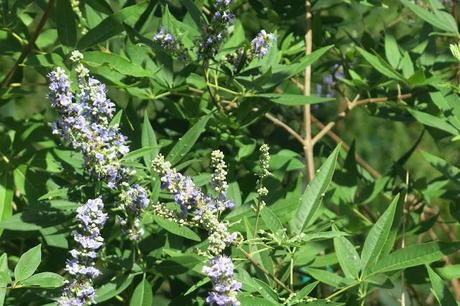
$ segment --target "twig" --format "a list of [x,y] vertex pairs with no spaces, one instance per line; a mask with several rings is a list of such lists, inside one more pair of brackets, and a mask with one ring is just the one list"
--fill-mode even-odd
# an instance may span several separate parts
[[271,121],[276,125],[280,127],[286,131],[298,141],[299,143],[303,145],[304,143],[304,139],[295,131],[285,123],[282,121],[278,119],[271,114],[266,112],[265,117]]
[[28,43],[23,48],[19,57],[16,61],[11,70],[7,74],[5,78],[2,82],[1,87],[4,88],[9,87],[16,72],[18,68],[25,60],[29,54],[32,50],[35,43],[43,28],[46,23],[54,3],[54,0],[50,0],[46,9],[40,20],[34,33],[30,38]]
[[[313,149],[311,122],[311,109],[309,103],[304,106],[304,125],[305,137],[303,145],[306,162],[307,166],[307,171],[310,182],[314,177],[315,171]],[[306,23],[305,46],[305,52],[306,56],[310,55],[312,51],[312,17],[311,8],[312,4],[310,0],[305,0],[306,16]],[[305,68],[304,79],[304,95],[309,97],[311,90],[311,65],[309,65]]]
[[247,253],[242,247],[238,247],[238,248],[249,261],[257,268],[263,273],[268,276],[280,286],[291,294],[295,294],[293,293],[295,292],[288,287],[274,275],[272,274],[268,271],[256,261],[254,259],[251,255],[252,254]]
[[[371,174],[374,178],[379,178],[383,176],[376,170],[359,155],[355,153],[355,158],[358,163],[362,167]],[[348,152],[350,148],[348,144],[341,138],[335,133],[331,130],[327,132],[327,134],[332,140],[338,144],[342,144],[342,147]],[[325,125],[314,116],[312,116],[312,122],[320,129],[324,129]]]
[[[404,199],[404,203],[402,221],[402,234],[401,245],[401,249],[405,248],[406,230],[406,211],[409,211],[409,206],[406,210],[406,206],[408,202],[409,184],[409,172],[406,172],[406,189],[407,187],[406,193]],[[406,306],[405,291],[405,278],[404,269],[401,273],[401,293],[400,300],[401,306]]]

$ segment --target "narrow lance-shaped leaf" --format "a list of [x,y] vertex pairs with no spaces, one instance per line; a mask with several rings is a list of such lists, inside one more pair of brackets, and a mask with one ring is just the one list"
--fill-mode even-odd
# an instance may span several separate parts
[[398,194],[386,210],[380,217],[370,230],[365,240],[361,254],[361,264],[364,275],[375,263],[380,257],[385,246],[394,220],[394,216],[399,196]]
[[[12,182],[13,178],[8,172],[4,172],[0,177],[0,221],[10,217],[12,214],[12,207],[13,193]],[[4,230],[0,229],[0,236],[3,231]]]
[[[144,116],[144,123],[143,121],[141,140],[142,147],[146,147],[150,146],[154,147],[158,147],[158,145],[155,133],[150,123],[147,113],[145,113]],[[156,149],[151,151],[145,154],[143,158],[146,166],[149,167],[151,163],[151,161],[155,158],[159,151],[159,148]]]
[[71,2],[70,0],[60,0],[56,2],[56,11],[55,15],[56,21],[56,27],[59,39],[60,42],[64,45],[71,47],[75,46],[77,38],[77,28],[76,17],[72,9]]
[[453,126],[449,123],[443,118],[437,117],[427,113],[412,109],[408,109],[409,113],[419,122],[423,124],[434,128],[439,129],[454,135],[458,135],[459,131]]
[[187,153],[191,150],[194,144],[195,144],[199,137],[204,131],[207,123],[210,118],[209,114],[208,116],[203,117],[188,130],[179,140],[171,150],[167,156],[166,159],[171,162],[172,166],[176,164],[184,158]]
[[182,237],[192,240],[197,241],[201,241],[200,237],[193,231],[187,227],[179,224],[175,222],[165,219],[159,216],[154,215],[152,216],[155,222],[161,227],[169,232]]
[[259,94],[256,96],[266,98],[273,102],[278,104],[289,105],[300,105],[315,104],[328,102],[335,101],[335,98],[331,98],[315,96],[311,95],[309,96],[290,94]]
[[455,299],[442,279],[430,266],[426,265],[426,266],[431,283],[432,284],[431,289],[433,293],[433,294],[441,306],[456,306],[458,305]]
[[440,14],[434,14],[422,7],[407,0],[401,0],[402,4],[409,8],[411,10],[420,18],[424,20],[432,25],[437,28],[444,31],[455,34],[458,34],[458,29],[455,22],[449,22],[452,17],[450,14],[448,19],[445,15],[441,16]]
[[[3,306],[6,294],[6,288],[8,284],[8,278],[6,278],[0,277],[0,306]],[[7,275],[9,274],[8,265],[8,260],[7,255],[5,252],[0,258],[0,273]]]
[[431,166],[440,172],[447,178],[453,182],[455,183],[459,183],[460,181],[460,169],[449,163],[445,160],[428,152],[422,151],[423,156],[428,162]]
[[403,76],[401,75],[396,71],[387,63],[381,58],[378,56],[370,53],[365,50],[358,47],[357,49],[359,52],[364,58],[367,61],[378,71],[382,74],[392,79],[394,79],[400,81],[405,81]]
[[460,248],[460,242],[430,242],[421,244],[411,245],[397,251],[382,258],[374,267],[371,274],[375,274],[404,269],[433,262],[438,260],[449,254],[459,250]]
[[320,206],[321,200],[327,190],[332,178],[335,168],[337,157],[340,150],[340,146],[338,146],[327,159],[321,167],[315,177],[307,187],[300,199],[298,207],[293,219],[290,223],[290,228],[293,233],[301,233],[308,225],[312,223],[314,217]]

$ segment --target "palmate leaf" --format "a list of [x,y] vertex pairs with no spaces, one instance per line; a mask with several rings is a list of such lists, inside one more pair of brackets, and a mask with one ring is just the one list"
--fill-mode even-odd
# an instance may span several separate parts
[[127,7],[109,16],[102,21],[96,26],[88,31],[80,40],[78,43],[78,49],[85,49],[92,46],[96,44],[104,41],[120,33],[124,30],[123,23],[129,19],[135,22],[143,13],[147,7],[148,3],[144,0],[143,2],[133,5]]
[[337,157],[341,147],[339,145],[331,154],[321,167],[315,177],[307,187],[300,199],[295,215],[289,225],[292,233],[301,233],[308,225],[312,223],[316,214],[320,207],[321,200],[327,190],[332,178],[335,168]]
[[394,219],[396,209],[399,197],[398,195],[391,203],[387,209],[372,227],[369,232],[364,243],[363,248],[361,254],[361,263],[363,274],[367,274],[367,273],[378,260],[382,254],[387,243],[390,233]]

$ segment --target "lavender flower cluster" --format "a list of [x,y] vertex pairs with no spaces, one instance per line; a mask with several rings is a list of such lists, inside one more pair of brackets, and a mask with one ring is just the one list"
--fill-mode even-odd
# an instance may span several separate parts
[[320,96],[324,94],[328,97],[334,97],[335,93],[335,89],[334,88],[338,80],[344,79],[344,75],[342,71],[340,71],[340,67],[337,63],[335,66],[334,64],[334,70],[333,74],[328,74],[323,77],[322,83],[318,83],[316,86],[316,96]]
[[212,17],[209,25],[205,29],[206,36],[204,36],[199,44],[199,54],[202,59],[208,60],[214,57],[217,53],[222,43],[227,35],[227,30],[230,25],[234,23],[235,16],[230,10],[230,6],[233,0],[216,0],[215,3],[216,10]]
[[167,52],[183,60],[187,60],[188,56],[187,51],[184,46],[174,35],[169,32],[162,26],[158,32],[153,36],[153,41],[157,43]]
[[[74,149],[80,150],[83,155],[87,171],[98,181],[105,182],[108,188],[120,191],[118,207],[123,216],[117,215],[120,224],[131,240],[139,240],[142,236],[143,232],[140,221],[140,214],[149,204],[148,192],[138,184],[131,185],[127,183],[136,172],[121,165],[121,160],[129,151],[126,138],[120,131],[118,127],[110,125],[116,105],[107,98],[105,85],[89,75],[89,71],[80,61],[84,58],[80,52],[73,51],[70,59],[75,65],[75,70],[77,74],[78,88],[76,93],[72,93],[70,80],[64,69],[58,67],[48,75],[50,83],[49,87],[50,91],[49,96],[53,108],[57,111],[58,120],[52,124],[53,133],[58,135]],[[101,274],[93,265],[96,258],[96,252],[102,245],[103,240],[99,233],[107,218],[107,214],[103,213],[103,203],[100,197],[78,208],[76,218],[82,230],[73,233],[74,240],[78,243],[78,247],[70,252],[71,258],[68,262],[66,270],[75,278],[67,283],[63,295],[59,301],[60,305],[86,305],[94,302],[94,291],[91,280]]]
[[228,306],[239,306],[240,304],[237,298],[237,293],[242,287],[241,283],[234,280],[234,266],[232,260],[226,256],[216,256],[215,258],[211,259],[208,266],[203,267],[203,272],[207,274],[213,285],[213,289],[207,297],[206,302],[211,305]]
[[52,124],[53,134],[59,135],[64,141],[70,144],[72,148],[81,150],[84,157],[85,164],[92,174],[99,180],[106,180],[109,188],[115,188],[117,184],[122,178],[126,170],[122,168],[119,161],[123,155],[129,152],[125,136],[121,134],[117,126],[109,126],[109,120],[113,117],[114,105],[106,96],[105,86],[97,80],[87,75],[87,70],[79,69],[78,85],[80,90],[77,95],[72,94],[70,80],[63,68],[58,67],[48,75],[49,79],[49,97],[53,108],[57,111],[59,119]]
[[[175,170],[168,161],[167,162],[160,153],[152,163],[153,169],[160,177],[162,189],[166,190],[173,194],[175,201],[179,206],[181,211],[180,216],[174,218],[181,224],[197,225],[208,231],[208,238],[209,246],[205,254],[212,258],[209,263],[203,270],[212,280],[213,288],[207,299],[209,305],[240,306],[236,296],[242,285],[233,279],[233,264],[230,258],[222,255],[223,251],[236,239],[237,234],[229,232],[227,223],[219,220],[219,214],[228,207],[233,207],[233,203],[225,198],[228,186],[226,179],[226,166],[223,160],[223,153],[219,151],[213,151],[211,163],[213,170],[212,183],[217,197],[207,196],[194,184],[191,178],[183,175]],[[175,214],[159,202],[156,209],[164,217],[171,217]]]
[[104,211],[104,205],[100,197],[95,199],[91,199],[77,209],[77,213],[76,218],[79,225],[79,230],[72,233],[74,239],[77,244],[76,248],[70,251],[71,257],[66,266],[66,271],[74,278],[68,281],[62,296],[58,301],[59,306],[81,306],[95,303],[95,291],[92,284],[92,279],[99,276],[100,272],[95,266],[95,262],[97,251],[103,244],[103,239],[100,232],[107,219],[107,215]]
[[[113,126],[109,125],[115,110],[115,104],[107,98],[105,85],[96,79],[90,76],[88,71],[80,61],[84,58],[80,52],[73,51],[70,59],[76,64],[75,71],[77,72],[78,90],[76,94],[72,93],[70,80],[63,68],[58,67],[48,75],[50,83],[49,87],[50,91],[49,96],[51,104],[58,114],[58,120],[52,124],[53,133],[58,135],[73,148],[82,151],[87,170],[99,181],[105,182],[110,189],[122,189],[120,201],[120,208],[125,211],[129,208],[133,222],[130,234],[131,239],[138,239],[141,235],[140,223],[137,217],[142,210],[148,205],[147,191],[138,185],[130,186],[127,182],[135,172],[121,165],[121,160],[129,151],[126,138],[120,131],[117,125]],[[125,226],[128,222],[124,216],[119,223]],[[123,192],[129,192],[127,196]]]
[[274,41],[275,41],[275,35],[272,33],[268,33],[264,30],[261,30],[251,42],[251,47],[250,51],[252,56],[257,58],[261,58],[266,56],[270,50]]

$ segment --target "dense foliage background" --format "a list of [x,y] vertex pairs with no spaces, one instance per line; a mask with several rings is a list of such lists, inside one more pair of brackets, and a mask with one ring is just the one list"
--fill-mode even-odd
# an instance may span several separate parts
[[[197,56],[196,47],[207,34],[216,3],[210,0],[137,1],[133,0],[1,0],[0,57],[0,305],[50,305],[61,294],[68,251],[75,245],[70,234],[75,227],[75,210],[95,185],[78,151],[70,148],[51,132],[50,123],[57,117],[49,102],[47,74],[58,65],[71,72],[70,52],[79,49],[91,74],[107,85],[108,95],[118,108],[113,120],[128,138],[131,151],[121,162],[136,169],[138,182],[150,191],[150,205],[141,216],[145,234],[139,242],[129,241],[112,215],[101,233],[105,240],[97,265],[103,275],[94,280],[98,305],[203,305],[211,285],[201,270],[208,260],[195,249],[207,249],[206,231],[163,221],[153,208],[159,200],[174,202],[160,187],[159,179],[150,164],[159,151],[179,170],[204,188],[212,180],[209,162],[212,149],[223,150],[228,167],[229,197],[236,207],[222,215],[233,232],[239,232],[238,241],[226,251],[235,263],[235,278],[243,284],[238,297],[242,305],[457,305],[460,300],[459,224],[460,212],[458,201],[460,175],[458,145],[460,130],[460,105],[459,94],[460,62],[448,48],[459,41],[458,23],[460,14],[456,1],[420,1],[266,0],[234,1],[230,7],[236,17],[220,50],[209,61]],[[237,65],[230,64],[228,55],[248,46],[255,35],[263,28],[277,37],[267,56],[260,58],[240,57]],[[264,143],[270,145],[270,176],[263,181],[269,192],[264,199],[267,205],[259,210],[257,174],[260,168],[258,148]],[[152,39],[162,26],[175,35],[187,52],[186,60],[166,50]],[[107,189],[106,198],[116,202],[114,193]]]

